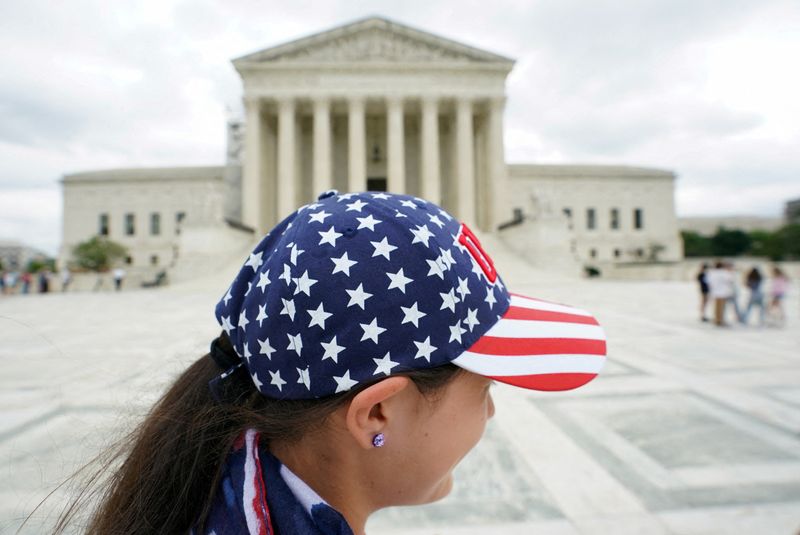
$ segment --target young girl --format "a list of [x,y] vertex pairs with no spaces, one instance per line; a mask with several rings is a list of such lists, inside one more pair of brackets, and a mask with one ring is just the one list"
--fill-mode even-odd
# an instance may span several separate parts
[[209,350],[176,380],[131,438],[129,452],[114,474],[91,520],[88,533],[299,534],[363,534],[368,516],[383,507],[430,503],[450,493],[454,468],[479,440],[495,409],[488,389],[494,380],[535,390],[568,390],[585,384],[597,375],[605,360],[605,336],[594,318],[582,310],[508,293],[490,258],[470,229],[433,204],[411,196],[380,193],[339,194],[329,192],[287,217],[257,245],[216,307],[216,317],[223,330]]

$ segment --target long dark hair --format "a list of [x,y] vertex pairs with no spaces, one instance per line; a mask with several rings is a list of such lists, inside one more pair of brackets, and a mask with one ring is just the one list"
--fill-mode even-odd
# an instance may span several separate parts
[[[235,440],[245,429],[256,428],[267,445],[273,440],[296,441],[321,426],[329,415],[352,398],[356,391],[314,400],[275,400],[261,395],[245,373],[228,384],[223,400],[216,400],[209,389],[209,382],[222,372],[208,355],[204,355],[180,375],[137,427],[89,465],[94,468],[79,493],[60,516],[53,533],[63,533],[87,507],[96,506],[89,520],[86,533],[92,535],[155,533],[185,533],[193,526],[202,527],[209,513],[225,459]],[[424,396],[433,397],[460,372],[460,367],[449,364],[406,373]],[[227,336],[223,332],[217,342],[222,349],[231,350]]]

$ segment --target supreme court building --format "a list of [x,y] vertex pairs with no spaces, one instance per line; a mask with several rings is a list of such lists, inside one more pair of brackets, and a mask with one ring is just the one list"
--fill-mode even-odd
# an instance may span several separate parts
[[261,235],[299,206],[311,202],[324,190],[355,191],[372,190],[411,194],[436,202],[474,228],[502,235],[500,228],[514,227],[514,246],[541,254],[561,248],[581,262],[617,262],[643,260],[657,249],[660,260],[680,259],[683,253],[674,212],[674,174],[668,171],[624,166],[505,164],[503,126],[506,78],[515,64],[511,59],[378,17],[371,17],[232,60],[243,84],[244,122],[230,122],[227,162],[220,167],[115,170],[65,175],[63,261],[74,244],[100,232],[130,248],[130,265],[171,265],[181,246],[179,227],[231,226]]

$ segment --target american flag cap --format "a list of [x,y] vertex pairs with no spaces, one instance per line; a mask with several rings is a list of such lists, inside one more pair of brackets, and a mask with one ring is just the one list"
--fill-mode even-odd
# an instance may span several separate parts
[[579,387],[597,376],[606,358],[605,333],[591,314],[571,307],[510,293],[474,233],[437,205],[410,195],[372,192],[339,194],[333,190],[320,196],[317,202],[299,208],[268,233],[250,254],[214,312],[258,390],[266,396],[281,399],[308,399],[333,395],[393,374],[452,363],[479,375],[533,390],[566,390]]

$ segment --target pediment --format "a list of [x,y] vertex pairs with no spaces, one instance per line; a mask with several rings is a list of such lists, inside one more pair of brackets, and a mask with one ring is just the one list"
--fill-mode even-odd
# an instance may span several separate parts
[[385,63],[476,63],[513,65],[513,60],[381,18],[370,18],[251,54],[234,60],[234,64],[247,63]]

